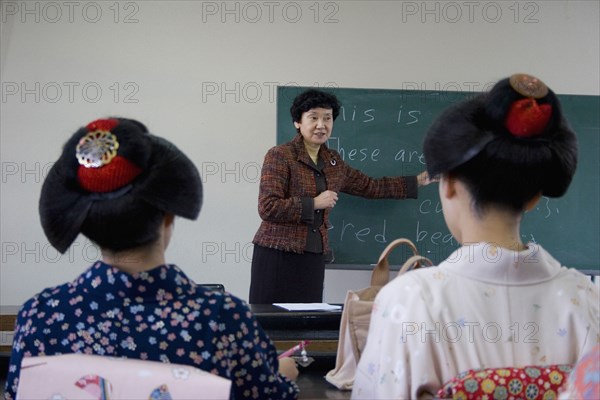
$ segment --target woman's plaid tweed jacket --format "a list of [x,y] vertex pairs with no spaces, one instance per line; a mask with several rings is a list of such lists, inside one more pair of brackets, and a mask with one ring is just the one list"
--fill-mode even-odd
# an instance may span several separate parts
[[[305,149],[302,136],[298,134],[292,141],[272,148],[266,154],[262,168],[259,194],[258,209],[262,222],[252,242],[260,246],[298,253],[302,253],[305,248],[308,227],[306,223],[311,223],[314,214],[313,199],[317,194],[315,180],[315,166]],[[322,145],[318,155],[324,162],[323,172],[327,183],[327,189],[338,193],[342,192],[367,198],[417,198],[417,176],[372,178],[346,164],[337,152]],[[324,214],[324,223],[318,228],[322,236],[324,252],[328,250],[328,241],[327,230],[329,226],[328,216],[330,209],[325,209]]]

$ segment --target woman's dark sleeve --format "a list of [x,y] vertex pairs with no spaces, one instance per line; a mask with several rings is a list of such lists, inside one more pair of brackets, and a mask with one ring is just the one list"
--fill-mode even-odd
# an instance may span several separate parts
[[407,176],[372,178],[358,170],[351,167],[345,164],[345,177],[344,184],[341,191],[350,194],[372,199],[379,198],[398,199],[417,198],[418,194],[418,185],[416,176]]
[[4,398],[7,400],[14,400],[16,397],[20,374],[20,370],[22,361],[25,356],[34,356],[38,355],[38,349],[29,344],[33,342],[35,327],[31,319],[28,315],[32,302],[38,303],[36,299],[31,299],[19,310],[15,324],[14,336],[10,361],[6,382]]

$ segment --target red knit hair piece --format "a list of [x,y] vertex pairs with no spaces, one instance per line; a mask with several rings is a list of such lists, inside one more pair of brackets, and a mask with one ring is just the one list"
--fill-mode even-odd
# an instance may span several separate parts
[[106,131],[110,131],[116,127],[118,125],[119,121],[115,119],[99,119],[89,123],[86,127],[89,133],[98,130]]
[[112,159],[110,163],[99,168],[87,168],[81,165],[78,170],[78,179],[81,187],[89,192],[104,193],[114,191],[132,182],[143,170],[125,158],[118,155]]
[[[105,193],[114,191],[130,183],[142,172],[141,168],[121,155],[114,155],[115,149],[110,157],[100,166],[92,166],[80,165],[77,174],[80,186],[87,191],[95,193]],[[109,132],[119,124],[119,121],[115,119],[101,119],[89,123],[86,127],[89,133],[93,133],[97,132],[104,133]],[[115,148],[119,148],[117,142]],[[116,138],[113,134],[112,139]]]

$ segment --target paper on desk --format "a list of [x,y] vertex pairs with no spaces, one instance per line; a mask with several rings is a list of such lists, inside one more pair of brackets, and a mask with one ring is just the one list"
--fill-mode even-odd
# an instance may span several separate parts
[[273,305],[283,308],[289,311],[334,311],[341,310],[342,306],[340,305],[333,305],[326,303],[274,303]]

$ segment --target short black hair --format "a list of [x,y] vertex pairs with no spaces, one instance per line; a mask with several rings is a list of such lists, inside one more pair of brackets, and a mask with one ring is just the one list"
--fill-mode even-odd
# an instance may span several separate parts
[[540,104],[551,104],[552,114],[547,124],[538,136],[530,138],[516,137],[507,131],[505,120],[511,104],[524,97],[511,88],[508,78],[497,83],[489,92],[450,107],[439,116],[429,129],[424,140],[424,151],[428,173],[432,176],[447,174],[464,182],[472,196],[475,208],[480,212],[492,204],[514,212],[522,212],[526,203],[540,193],[550,197],[560,197],[566,192],[572,180],[577,164],[577,138],[563,116],[558,98],[551,90],[542,98],[535,100]]
[[314,89],[309,89],[296,96],[290,109],[291,117],[292,115],[293,122],[301,122],[302,114],[314,108],[320,108],[331,109],[332,111],[333,121],[337,118],[341,106],[336,96],[330,93]]

